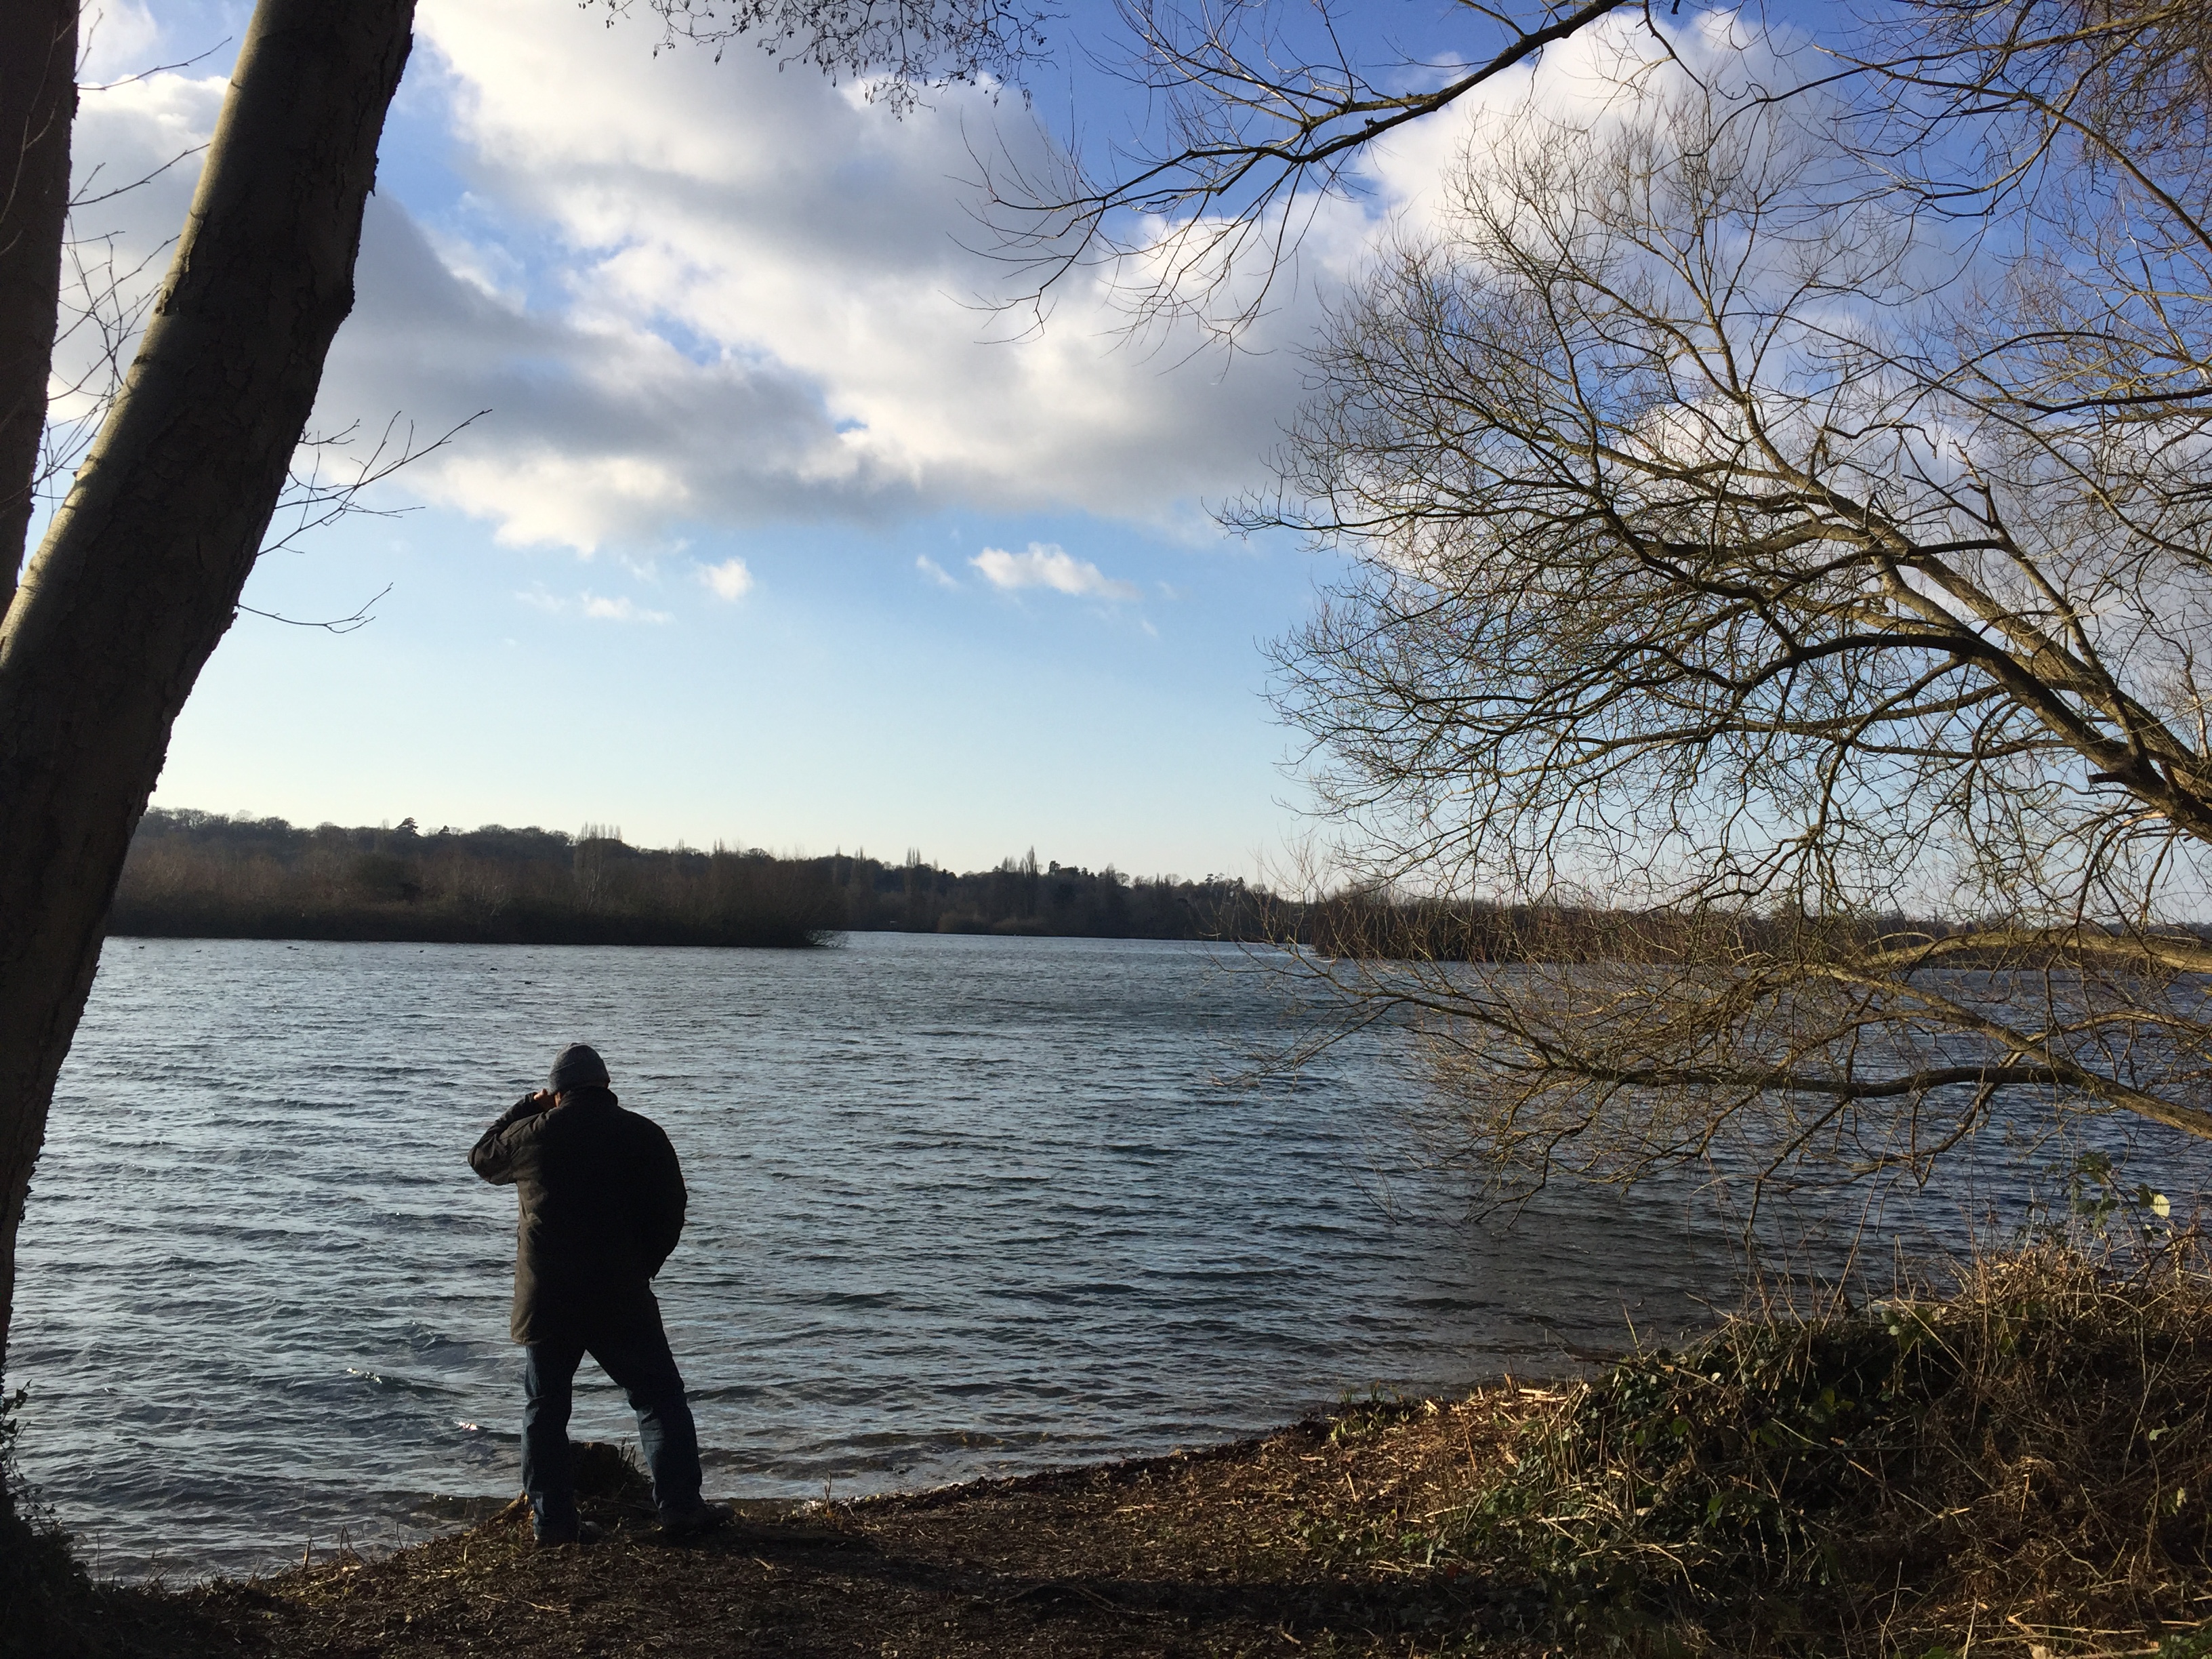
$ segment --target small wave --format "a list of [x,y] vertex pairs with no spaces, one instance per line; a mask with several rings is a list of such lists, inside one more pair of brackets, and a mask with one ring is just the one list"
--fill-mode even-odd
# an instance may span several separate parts
[[349,1366],[345,1369],[348,1376],[363,1380],[382,1392],[429,1397],[449,1397],[460,1391],[451,1385],[389,1373],[379,1372],[362,1368]]

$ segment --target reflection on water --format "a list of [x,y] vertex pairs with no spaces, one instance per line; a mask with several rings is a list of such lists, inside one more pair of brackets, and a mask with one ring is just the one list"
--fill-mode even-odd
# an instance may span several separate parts
[[[812,953],[112,940],[56,1105],[25,1231],[10,1381],[30,1387],[23,1461],[106,1571],[242,1570],[297,1554],[307,1536],[389,1541],[470,1512],[462,1500],[514,1490],[520,1362],[505,1339],[514,1196],[475,1182],[462,1158],[483,1122],[532,1085],[558,1042],[588,1038],[608,1055],[623,1099],[667,1128],[693,1193],[686,1238],[660,1281],[673,1342],[697,1402],[711,1493],[766,1496],[931,1485],[976,1474],[1210,1442],[1272,1425],[1355,1389],[1446,1389],[1504,1370],[1559,1370],[1572,1347],[1618,1346],[1625,1329],[1678,1327],[1732,1282],[1732,1235],[1681,1190],[1546,1194],[1510,1231],[1468,1225],[1453,1179],[1419,1170],[1402,1121],[1416,1086],[1385,1042],[1335,1052],[1297,1076],[1237,1082],[1251,1054],[1282,1044],[1290,1012],[1278,985],[1237,953],[1181,944],[867,935]],[[575,1433],[628,1435],[618,1396],[587,1366]]]

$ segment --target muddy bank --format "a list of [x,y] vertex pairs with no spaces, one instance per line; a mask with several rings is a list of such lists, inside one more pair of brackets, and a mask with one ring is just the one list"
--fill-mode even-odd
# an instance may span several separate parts
[[587,1498],[585,1511],[610,1529],[596,1546],[537,1552],[520,1504],[473,1528],[372,1561],[345,1558],[249,1583],[223,1582],[179,1593],[104,1592],[98,1615],[76,1621],[85,1651],[114,1654],[394,1656],[1055,1655],[1429,1654],[1481,1645],[1537,1650],[1515,1638],[1527,1608],[1450,1565],[1422,1565],[1419,1533],[1463,1498],[1528,1410],[1557,1396],[1508,1384],[1456,1401],[1354,1413],[1208,1451],[826,1505],[747,1504],[730,1528],[680,1546],[661,1542],[635,1496]]

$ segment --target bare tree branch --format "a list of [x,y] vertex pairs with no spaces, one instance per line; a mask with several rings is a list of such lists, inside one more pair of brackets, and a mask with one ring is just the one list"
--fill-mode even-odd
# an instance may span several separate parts
[[1352,572],[1277,656],[1279,707],[1310,741],[1307,774],[1367,905],[1311,969],[1364,1023],[1380,1008],[1421,1030],[1470,1152],[1508,1188],[1567,1173],[1630,1181],[1675,1161],[1712,1160],[1762,1183],[1923,1170],[2023,1101],[2045,1125],[2111,1112],[2212,1137],[2212,747],[2198,666],[2212,647],[2212,30],[2199,9],[2138,0],[1929,0],[1911,52],[1862,56],[1778,99],[1763,65],[1650,61],[1594,119],[1493,118],[1469,151],[1441,233],[1403,240],[1334,313],[1282,462],[1282,490],[1231,515],[1242,528],[1291,527],[1352,555]]
[[[1119,13],[1135,50],[1114,70],[1148,95],[1157,112],[1157,141],[1090,162],[1063,150],[1057,167],[1042,173],[1005,153],[979,159],[992,205],[985,216],[997,240],[993,252],[1015,267],[1033,306],[1075,269],[1103,264],[1122,271],[1136,325],[1173,315],[1194,316],[1222,337],[1233,339],[1261,315],[1314,209],[1328,196],[1354,192],[1348,168],[1391,133],[1438,113],[1616,12],[1646,13],[1650,0],[1595,0],[1504,9],[1470,5],[1500,36],[1426,88],[1389,91],[1389,79],[1435,79],[1438,69],[1392,56],[1370,63],[1351,45],[1337,0],[1312,0],[1304,8],[1232,0],[1188,9],[1170,0],[1119,0]],[[1286,13],[1304,22],[1310,47],[1290,44]]]

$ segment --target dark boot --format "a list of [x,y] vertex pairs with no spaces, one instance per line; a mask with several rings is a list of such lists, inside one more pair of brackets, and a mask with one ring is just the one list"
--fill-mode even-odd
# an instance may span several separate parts
[[685,1508],[661,1512],[659,1532],[664,1538],[686,1538],[698,1535],[721,1527],[731,1520],[731,1513],[726,1505],[699,1500]]

